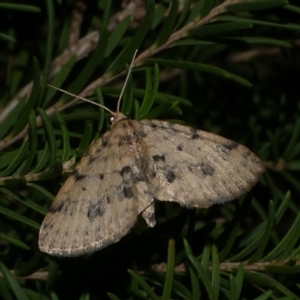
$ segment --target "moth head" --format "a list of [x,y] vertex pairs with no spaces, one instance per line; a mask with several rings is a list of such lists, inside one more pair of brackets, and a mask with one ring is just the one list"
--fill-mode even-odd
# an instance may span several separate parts
[[128,118],[122,113],[120,112],[116,112],[118,113],[114,113],[110,118],[109,121],[111,125],[112,126],[113,126],[118,122],[123,119],[124,119]]

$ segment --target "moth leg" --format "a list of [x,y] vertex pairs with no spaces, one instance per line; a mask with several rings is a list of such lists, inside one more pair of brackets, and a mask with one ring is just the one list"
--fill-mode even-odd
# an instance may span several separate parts
[[155,213],[155,209],[154,202],[153,202],[142,212],[142,216],[146,222],[149,227],[154,227],[156,224]]

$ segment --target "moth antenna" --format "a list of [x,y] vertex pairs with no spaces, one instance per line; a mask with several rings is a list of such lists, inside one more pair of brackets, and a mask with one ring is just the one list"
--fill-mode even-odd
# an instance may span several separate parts
[[126,87],[133,65],[134,61],[136,57],[137,53],[138,50],[135,50],[135,52],[131,61],[127,75],[117,103],[117,112],[114,112],[103,105],[90,100],[79,96],[62,89],[54,86],[50,84],[47,84],[48,86],[53,88],[64,93],[69,95],[75,97],[75,99],[79,99],[90,103],[102,108],[109,112],[113,116],[120,112],[120,103]]
[[129,68],[128,73],[127,75],[122,89],[117,103],[117,113],[121,112],[120,111],[120,106],[121,100],[125,90],[127,83],[129,79],[130,74],[133,66],[134,61],[136,57],[138,50],[135,50],[135,52],[131,61]]
[[100,107],[104,109],[110,113],[110,114],[114,116],[116,113],[112,111],[103,105],[90,100],[79,96],[62,89],[54,86],[50,84],[47,85],[49,86],[64,93],[69,95],[75,97],[75,99],[79,99],[90,103]]

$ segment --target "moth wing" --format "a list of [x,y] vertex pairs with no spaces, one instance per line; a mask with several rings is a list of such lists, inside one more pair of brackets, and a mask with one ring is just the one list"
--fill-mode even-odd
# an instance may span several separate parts
[[208,207],[217,203],[223,203],[238,197],[248,191],[257,181],[264,169],[258,157],[245,147],[235,142],[214,134],[184,126],[156,120],[143,120],[139,122],[140,128],[140,133],[148,149],[150,155],[155,165],[155,169],[156,173],[152,182],[155,198],[159,200],[170,201],[175,201],[188,207]]
[[133,182],[126,180],[125,166],[134,164],[133,158],[128,148],[118,146],[119,136],[118,131],[110,131],[101,136],[86,152],[59,192],[41,226],[39,237],[39,246],[41,251],[60,256],[76,256],[96,251],[112,243],[116,242],[132,228],[141,210],[138,205],[138,198],[141,193],[138,186],[132,187]]

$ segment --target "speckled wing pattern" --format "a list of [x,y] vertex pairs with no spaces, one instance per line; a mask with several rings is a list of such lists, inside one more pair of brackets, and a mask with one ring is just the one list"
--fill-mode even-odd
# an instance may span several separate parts
[[50,208],[41,226],[39,240],[39,246],[41,250],[53,255],[64,256],[76,256],[93,252],[117,241],[129,232],[140,213],[150,227],[155,225],[154,200],[174,201],[188,207],[208,207],[217,203],[223,203],[237,197],[246,192],[255,184],[263,170],[260,160],[247,148],[234,142],[214,134],[167,122],[154,120],[133,121],[122,115],[119,121],[114,124],[111,131],[107,132],[91,145],[61,189]]
[[[59,192],[51,206],[41,226],[39,240],[39,246],[41,250],[53,255],[64,256],[75,256],[91,252],[104,247],[118,240],[127,233],[134,224],[138,215],[146,209],[154,200],[152,194],[148,192],[148,185],[141,176],[148,177],[139,168],[145,168],[148,160],[145,156],[140,160],[138,156],[142,149],[139,137],[135,136],[132,127],[130,133],[117,123],[112,131],[107,132],[91,145]],[[152,225],[149,215],[149,225]],[[126,125],[127,120],[122,121]]]
[[164,121],[151,120],[153,121],[144,120],[137,123],[142,132],[144,141],[147,146],[148,154],[154,162],[156,175],[152,180],[153,194],[156,199],[167,201],[174,201],[188,207],[202,207],[206,208],[214,204],[227,202],[240,196],[248,191],[257,181],[264,170],[260,159],[244,146],[220,136],[211,133]]

